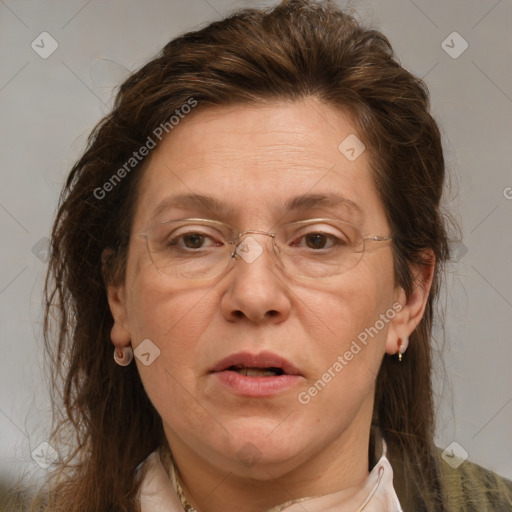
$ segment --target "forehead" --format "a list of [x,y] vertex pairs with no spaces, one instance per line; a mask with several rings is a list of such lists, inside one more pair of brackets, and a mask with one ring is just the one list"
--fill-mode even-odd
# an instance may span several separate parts
[[178,125],[151,154],[141,181],[135,219],[139,227],[162,214],[181,211],[204,213],[228,222],[251,220],[269,224],[288,210],[335,207],[356,219],[383,214],[371,176],[367,153],[363,152],[356,160],[350,161],[338,148],[341,142],[357,133],[347,114],[312,99],[297,102],[275,102],[263,105],[242,105],[210,108],[196,111]]

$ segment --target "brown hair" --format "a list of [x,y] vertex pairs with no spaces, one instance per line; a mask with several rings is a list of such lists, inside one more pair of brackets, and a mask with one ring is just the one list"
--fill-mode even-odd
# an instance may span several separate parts
[[[406,360],[399,366],[393,356],[385,356],[377,380],[373,423],[383,430],[395,474],[395,487],[405,510],[445,511],[437,454],[433,441],[434,422],[431,383],[431,331],[442,263],[448,259],[448,243],[440,207],[445,171],[439,130],[429,111],[427,86],[396,63],[389,41],[380,33],[363,27],[353,17],[329,2],[290,0],[268,10],[248,9],[170,41],[157,57],[122,83],[112,112],[99,123],[90,136],[87,150],[73,167],[63,191],[53,231],[46,295],[47,299],[45,337],[53,368],[53,390],[62,393],[62,410],[55,400],[55,443],[64,443],[69,449],[54,477],[47,501],[48,511],[136,511],[138,486],[133,470],[164,441],[161,419],[145,393],[135,365],[123,368],[114,363],[110,332],[113,322],[106,298],[104,278],[113,282],[122,280],[135,198],[144,162],[137,165],[101,198],[96,193],[174,112],[194,97],[197,112],[209,106],[297,99],[310,96],[350,113],[360,136],[370,152],[374,179],[386,211],[393,238],[396,283],[409,293],[416,284],[409,265],[421,263],[426,249],[432,251],[436,259],[434,282],[423,319],[412,335]],[[102,271],[102,251],[111,247],[115,253]],[[54,321],[58,332],[57,344],[51,335]]]

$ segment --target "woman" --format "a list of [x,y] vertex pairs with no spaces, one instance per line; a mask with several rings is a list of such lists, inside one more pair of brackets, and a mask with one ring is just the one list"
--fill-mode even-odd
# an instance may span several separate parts
[[[439,130],[430,114],[426,86],[395,62],[388,40],[380,33],[366,29],[329,2],[286,1],[269,11],[247,10],[171,41],[161,53],[122,85],[113,110],[94,130],[87,150],[70,173],[55,222],[47,287],[46,334],[55,365],[55,389],[64,391],[62,412],[53,443],[68,441],[69,450],[44,501],[47,511],[288,511],[425,511],[512,510],[512,484],[466,462],[455,471],[442,462],[433,441],[430,338],[442,268],[448,257],[447,231],[440,205],[445,172]],[[58,332],[57,346],[51,338],[54,326]]]

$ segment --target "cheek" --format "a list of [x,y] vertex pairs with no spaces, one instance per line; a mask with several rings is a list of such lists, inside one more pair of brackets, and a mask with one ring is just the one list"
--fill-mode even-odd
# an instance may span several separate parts
[[394,294],[393,280],[390,274],[392,268],[390,259],[384,255],[382,259],[365,263],[361,262],[354,270],[339,277],[336,287],[331,286],[323,293],[318,294],[322,299],[316,302],[321,305],[326,323],[334,337],[346,342],[355,337],[361,332],[374,324],[381,314],[385,313],[392,305]]
[[[185,424],[186,428],[195,428],[208,420],[198,401],[191,398],[194,394],[198,375],[195,363],[201,356],[198,341],[206,329],[213,312],[211,301],[208,296],[208,289],[195,289],[187,283],[183,286],[171,285],[168,278],[150,269],[138,273],[130,288],[128,304],[129,323],[132,336],[132,344],[137,355],[137,345],[148,338],[159,349],[159,356],[149,365],[142,364],[143,359],[135,359],[141,379],[147,395],[162,418],[174,425]],[[182,414],[184,410],[188,411],[186,415]]]
[[321,389],[329,387],[330,391],[323,397],[327,401],[336,401],[338,410],[342,402],[346,405],[350,402],[357,403],[359,395],[367,393],[374,385],[385,350],[385,343],[390,322],[395,314],[393,306],[394,289],[390,275],[391,261],[384,256],[382,260],[371,265],[361,265],[351,273],[340,277],[338,287],[322,295],[322,300],[315,303],[324,328],[320,331],[326,334],[316,338],[315,348],[311,356],[311,361],[317,361],[314,374],[308,383]]
[[131,341],[135,346],[144,339],[148,338],[152,340],[168,358],[179,362],[195,350],[194,341],[199,337],[206,327],[211,310],[208,300],[204,297],[208,290],[202,289],[195,289],[187,283],[181,286],[175,283],[171,284],[166,276],[160,275],[156,271],[139,274],[131,289],[128,305],[129,322],[132,333],[135,333],[136,339]]
[[[151,365],[146,366],[137,360],[140,375],[148,394],[152,400],[163,389],[179,391],[180,385],[190,389],[193,384],[195,367],[193,363],[199,358],[197,342],[206,329],[213,311],[210,296],[211,289],[195,287],[187,282],[178,283],[156,270],[145,254],[134,252],[128,262],[127,275],[127,305],[128,323],[132,340],[132,345],[137,356],[137,348],[142,341],[148,339],[157,347],[159,354]],[[182,393],[171,394],[178,397]]]

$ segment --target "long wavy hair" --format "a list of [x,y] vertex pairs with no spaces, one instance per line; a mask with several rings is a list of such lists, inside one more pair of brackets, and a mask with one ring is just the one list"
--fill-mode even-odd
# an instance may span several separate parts
[[[372,174],[392,232],[395,282],[409,294],[415,285],[410,265],[427,263],[421,257],[429,250],[435,255],[434,281],[423,318],[412,335],[405,360],[399,365],[394,356],[385,356],[377,378],[373,422],[383,432],[395,474],[394,485],[404,510],[446,511],[439,460],[433,440],[434,420],[431,375],[432,329],[443,264],[448,258],[447,222],[440,206],[446,175],[439,129],[429,111],[429,97],[426,84],[399,65],[388,39],[379,32],[363,27],[353,16],[327,1],[287,0],[269,9],[247,9],[171,40],[156,57],[133,74],[120,86],[112,112],[93,129],[85,152],[72,169],[63,189],[52,233],[50,262],[46,283],[45,339],[53,376],[54,429],[51,443],[58,448],[61,458],[45,488],[42,505],[32,504],[50,512],[137,512],[140,481],[135,478],[135,468],[165,441],[161,418],[146,395],[135,365],[120,367],[114,363],[110,333],[113,322],[106,295],[106,283],[123,281],[134,204],[145,161],[139,162],[104,194],[98,192],[156,130],[193,97],[197,103],[194,112],[213,106],[297,100],[308,96],[349,113],[370,155]],[[102,264],[102,252],[112,248],[112,257]]]

